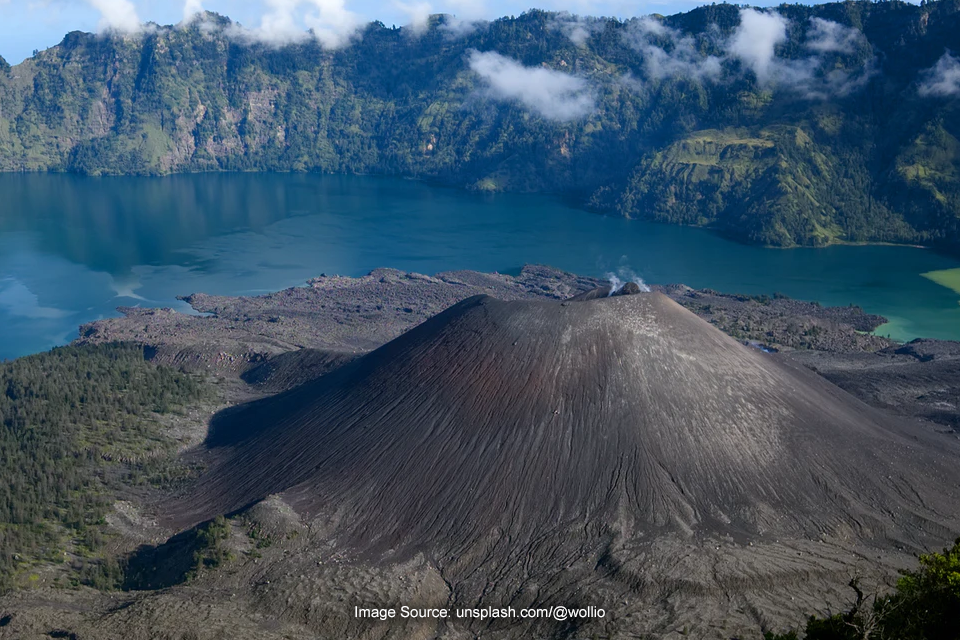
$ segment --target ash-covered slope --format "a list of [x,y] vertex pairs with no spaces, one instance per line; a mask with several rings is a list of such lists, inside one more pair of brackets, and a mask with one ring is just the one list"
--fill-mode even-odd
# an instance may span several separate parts
[[354,548],[373,551],[459,553],[478,543],[507,539],[514,548],[559,531],[581,548],[600,538],[628,540],[666,532],[755,539],[821,539],[939,545],[957,528],[959,457],[954,443],[877,412],[810,372],[740,344],[659,293],[567,301],[500,301],[484,296],[467,299],[375,351],[318,380],[220,418],[209,439],[214,464],[194,491],[176,504],[174,520],[182,527],[283,492],[299,512],[317,516],[330,535]]

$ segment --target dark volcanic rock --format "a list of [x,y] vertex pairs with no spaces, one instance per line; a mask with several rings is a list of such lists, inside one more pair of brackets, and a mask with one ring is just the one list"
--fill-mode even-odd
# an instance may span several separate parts
[[958,453],[956,445],[874,411],[809,371],[741,345],[659,293],[578,301],[500,301],[481,296],[466,300],[374,352],[312,383],[231,414],[215,426],[208,443],[215,454],[214,468],[173,512],[183,526],[239,509],[274,493],[285,493],[300,511],[336,524],[330,534],[356,549],[443,554],[489,544],[506,535],[518,548],[544,537],[581,530],[578,544],[598,543],[610,535],[628,540],[653,534],[731,536],[736,539],[850,537],[880,545],[946,539],[958,524]]
[[941,359],[953,359],[960,360],[960,343],[951,341],[945,341],[925,339],[916,339],[900,347],[888,349],[882,353],[887,353],[892,352],[898,355],[908,355],[922,362],[926,362]]
[[239,374],[275,355],[304,348],[358,354],[374,349],[451,305],[473,295],[486,294],[503,299],[566,298],[599,285],[600,281],[541,266],[526,266],[518,276],[461,271],[428,276],[380,268],[361,278],[324,276],[310,280],[307,285],[256,297],[229,297],[194,294],[183,298],[204,316],[177,313],[169,309],[120,308],[125,317],[101,320],[82,326],[77,344],[131,341],[152,346],[157,361],[194,370]]
[[800,351],[783,354],[786,358],[802,363],[842,388],[872,405],[896,414],[923,418],[960,432],[960,343],[930,340],[916,340],[905,345],[885,349],[875,353]]
[[634,295],[643,291],[637,283],[633,282],[627,282],[621,287],[617,290],[613,292],[612,296]]
[[893,340],[869,333],[886,322],[886,318],[865,312],[857,306],[825,307],[813,302],[805,302],[780,296],[723,294],[712,290],[696,290],[680,285],[672,285],[664,287],[655,287],[726,333],[739,339],[781,348],[817,350],[835,352],[852,352],[875,351],[897,344]]
[[240,376],[243,381],[255,387],[261,392],[274,393],[285,391],[320,377],[355,359],[358,354],[347,352],[311,349],[307,348],[279,354],[252,367]]
[[593,300],[601,298],[634,295],[643,291],[640,286],[633,282],[628,282],[616,289],[611,285],[606,285],[578,294],[568,299],[571,301],[584,301]]
[[[159,362],[196,370],[238,374],[278,354],[304,348],[360,354],[376,348],[451,305],[473,295],[486,294],[505,300],[546,298],[563,299],[578,295],[605,297],[611,289],[607,283],[542,266],[528,265],[517,276],[460,271],[427,276],[380,268],[361,278],[325,276],[311,280],[306,287],[297,287],[258,297],[227,297],[196,294],[183,298],[204,316],[185,315],[168,309],[120,308],[125,317],[100,320],[82,327],[77,343],[132,341],[148,345]],[[681,285],[654,286],[732,336],[772,346],[837,351],[874,351],[896,344],[882,337],[863,334],[885,322],[882,317],[866,314],[857,307],[830,307],[778,297],[730,295],[709,291],[697,291]],[[635,292],[636,283],[627,283],[620,292]]]
[[[656,294],[567,301],[604,283],[540,267],[527,267],[517,276],[463,272],[428,277],[382,269],[362,278],[323,277],[307,286],[256,298],[190,297],[209,318],[145,309],[86,327],[84,341],[131,339],[147,344],[158,360],[241,375],[259,393],[291,389],[280,396],[222,412],[213,422],[206,479],[177,503],[178,526],[239,507],[227,543],[235,559],[186,583],[157,591],[97,594],[88,590],[16,593],[0,598],[0,610],[14,617],[0,637],[40,637],[51,628],[69,628],[82,637],[128,640],[212,635],[251,638],[469,638],[696,637],[728,640],[801,625],[806,616],[850,606],[849,579],[889,585],[899,569],[915,566],[915,552],[940,548],[957,534],[957,438],[868,408],[799,364],[814,369],[875,405],[934,418],[924,410],[940,406],[946,420],[959,377],[953,343],[900,345],[861,333],[883,322],[855,308],[828,308],[778,297],[725,295],[676,285],[657,288],[736,338],[732,340]],[[373,622],[356,618],[354,607],[446,606],[605,607],[604,619]],[[144,566],[144,584],[168,584],[163,572],[177,567],[158,557]],[[527,302],[467,301],[431,320],[432,313],[480,292]],[[744,340],[783,351],[773,355],[740,344]]]

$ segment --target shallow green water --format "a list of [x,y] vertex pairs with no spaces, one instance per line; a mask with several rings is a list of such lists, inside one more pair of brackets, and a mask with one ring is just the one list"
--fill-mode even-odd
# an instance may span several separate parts
[[114,314],[117,305],[184,306],[174,296],[200,291],[224,295],[255,294],[297,285],[322,272],[357,276],[381,266],[428,273],[456,269],[512,271],[527,263],[542,263],[593,276],[628,267],[651,283],[679,283],[731,292],[783,294],[833,305],[853,303],[892,319],[880,332],[903,340],[919,336],[960,339],[960,295],[919,274],[960,267],[958,261],[921,249],[875,246],[780,250],[743,246],[698,229],[644,223],[586,213],[545,196],[479,195],[390,178],[255,174],[216,174],[154,178],[86,178],[73,175],[0,175],[0,327],[0,359],[19,356],[73,340],[79,323]]

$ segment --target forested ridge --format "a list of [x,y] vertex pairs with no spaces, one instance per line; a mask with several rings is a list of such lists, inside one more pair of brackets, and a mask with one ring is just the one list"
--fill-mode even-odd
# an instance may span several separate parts
[[[167,434],[155,415],[170,412],[204,397],[203,385],[191,376],[145,362],[142,347],[118,344],[100,346],[66,347],[0,364],[0,593],[27,579],[23,574],[38,565],[67,565],[74,580],[99,585],[110,576],[103,571],[104,518],[117,495],[117,487],[164,481],[165,465],[176,449],[176,441]],[[119,576],[113,559],[113,578]]]
[[372,173],[418,177],[468,188],[559,193],[593,208],[630,217],[710,227],[748,242],[784,246],[873,241],[921,243],[960,252],[960,87],[950,84],[954,53],[960,52],[960,0],[922,3],[853,1],[812,6],[784,5],[762,15],[782,18],[784,37],[767,53],[750,50],[744,8],[722,3],[667,17],[607,20],[533,11],[456,32],[446,16],[434,16],[423,33],[372,23],[342,48],[329,51],[311,39],[279,47],[238,37],[229,19],[211,13],[186,26],[152,28],[133,36],[69,33],[62,43],[12,67],[0,62],[0,170],[136,174],[237,170]]

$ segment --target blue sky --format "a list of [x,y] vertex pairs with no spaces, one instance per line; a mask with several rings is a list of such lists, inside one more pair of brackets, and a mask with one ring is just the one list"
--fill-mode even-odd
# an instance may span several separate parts
[[[138,20],[169,24],[180,22],[184,14],[185,2],[196,6],[197,0],[0,0],[0,53],[11,65],[20,62],[35,49],[43,49],[57,44],[67,32],[75,30],[96,31],[103,27],[104,14],[111,16],[128,9],[131,1]],[[466,19],[490,19],[506,15],[515,15],[531,7],[555,10],[565,10],[582,15],[599,15],[625,17],[656,12],[669,13],[686,10],[702,3],[691,0],[465,0],[387,0],[378,2],[369,0],[299,0],[299,4],[312,8],[318,6],[334,6],[335,12],[344,9],[364,20],[378,19],[388,25],[407,25],[419,15],[429,12],[452,13]],[[297,4],[298,0],[199,0],[203,8],[224,14],[249,27],[258,27],[271,5]]]

